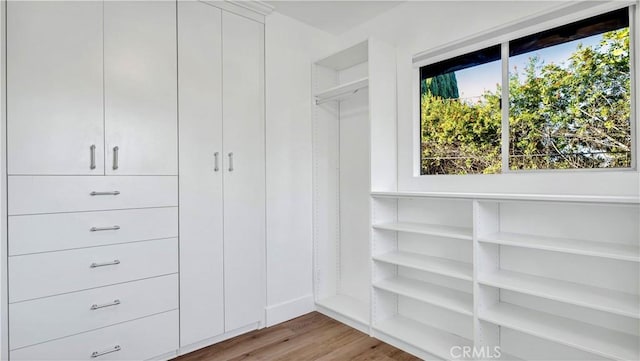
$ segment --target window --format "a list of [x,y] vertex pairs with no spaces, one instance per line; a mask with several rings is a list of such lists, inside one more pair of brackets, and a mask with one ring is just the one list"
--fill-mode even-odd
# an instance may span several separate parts
[[[631,92],[629,10],[625,8],[539,33],[420,68],[421,174],[483,174],[541,169],[632,168]],[[501,110],[502,98],[508,97],[508,113]],[[502,74],[508,72],[508,84],[502,84]],[[500,52],[503,45],[509,48],[508,54]],[[509,144],[503,150],[502,142]]]
[[501,50],[499,45],[425,67],[420,69],[421,85],[421,152],[422,156],[421,169],[422,174],[453,174],[490,173],[501,172],[501,112],[500,103],[501,95],[500,88],[502,75],[500,58]]

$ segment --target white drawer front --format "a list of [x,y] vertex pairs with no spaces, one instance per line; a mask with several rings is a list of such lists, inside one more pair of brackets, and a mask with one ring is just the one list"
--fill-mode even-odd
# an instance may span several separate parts
[[83,249],[9,257],[9,299],[10,303],[82,290],[178,272],[177,261],[177,238],[165,239]]
[[91,212],[66,213],[18,216],[9,216],[9,256],[14,255],[80,248],[129,242],[174,237],[178,237],[178,207],[168,207],[166,208],[155,208]]
[[[10,194],[8,208],[9,215],[32,214],[118,209],[178,206],[178,182],[177,176],[29,176],[8,176],[8,190]],[[90,195],[95,191],[97,195]]]
[[[31,345],[100,328],[118,323],[172,310],[178,309],[178,278],[177,274],[165,276],[83,291],[11,304],[9,308],[10,316],[10,349],[20,348]],[[46,320],[42,315],[47,315]]]
[[[145,360],[177,350],[178,346],[178,310],[168,312],[68,337],[16,350],[10,352],[10,360],[92,360],[96,361],[113,360]],[[116,352],[106,353],[100,356],[92,357],[93,352],[102,353],[114,350]]]

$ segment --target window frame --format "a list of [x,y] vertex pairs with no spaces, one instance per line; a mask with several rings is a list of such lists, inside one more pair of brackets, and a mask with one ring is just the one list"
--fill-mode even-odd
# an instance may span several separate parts
[[[638,131],[638,63],[640,56],[638,56],[637,3],[632,1],[615,1],[583,9],[575,9],[581,5],[572,4],[561,6],[553,12],[532,15],[526,19],[507,24],[478,35],[462,39],[456,42],[414,55],[413,60],[413,134],[418,143],[413,145],[413,160],[412,165],[414,177],[429,177],[458,176],[454,174],[421,174],[421,164],[422,160],[421,149],[420,68],[426,66],[497,45],[501,46],[502,80],[502,94],[501,150],[501,172],[493,175],[498,176],[502,174],[562,173],[613,172],[637,172],[639,163],[638,142],[640,135]],[[510,41],[579,21],[624,8],[628,9],[629,21],[630,91],[630,99],[631,167],[619,168],[581,168],[559,169],[510,169],[509,164],[509,80],[509,45]],[[492,176],[483,174],[469,174],[466,176]]]

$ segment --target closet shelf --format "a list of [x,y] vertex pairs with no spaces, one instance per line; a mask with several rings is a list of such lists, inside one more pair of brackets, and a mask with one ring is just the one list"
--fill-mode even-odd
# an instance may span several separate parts
[[406,252],[400,251],[396,251],[372,257],[375,261],[392,264],[451,277],[469,281],[473,281],[472,272],[472,265],[468,263],[441,258]]
[[477,279],[479,283],[485,285],[513,291],[580,306],[634,318],[640,318],[640,298],[636,295],[570,282],[563,281],[504,270],[481,276]]
[[447,332],[398,315],[383,321],[374,326],[376,330],[387,335],[400,340],[412,346],[447,360],[453,359],[450,351],[452,346],[472,346],[473,342],[467,339]]
[[368,77],[360,79],[350,82],[319,92],[315,94],[316,104],[321,104],[329,101],[340,100],[357,92],[360,90],[368,87]]
[[342,316],[353,320],[364,325],[368,325],[369,323],[368,305],[364,302],[358,300],[352,297],[338,294],[321,300],[316,301],[316,304]]
[[640,356],[637,336],[632,335],[557,316],[505,303],[499,303],[479,312],[479,319],[541,338],[582,350],[608,358],[619,360],[637,360]]
[[462,314],[472,316],[473,314],[473,298],[472,294],[437,285],[411,279],[400,277],[387,279],[374,284],[375,288],[411,298]]
[[640,262],[640,247],[636,246],[574,239],[569,239],[519,234],[513,233],[499,232],[479,239],[480,242],[526,248],[552,251],[580,255],[608,258],[627,261]]
[[640,198],[632,196],[614,196],[566,195],[534,194],[519,194],[497,193],[470,193],[448,192],[371,192],[371,196],[375,198],[434,198],[457,199],[471,199],[495,201],[534,201],[557,202],[593,203],[616,204],[625,204],[636,205],[640,204]]
[[471,228],[452,226],[438,225],[402,222],[396,223],[386,223],[373,225],[373,229],[389,230],[403,232],[420,234],[467,240],[472,240],[472,232]]

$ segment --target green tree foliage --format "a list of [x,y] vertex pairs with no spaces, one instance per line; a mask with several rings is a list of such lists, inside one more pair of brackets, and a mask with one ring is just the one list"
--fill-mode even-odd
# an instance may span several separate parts
[[[510,169],[547,169],[629,167],[631,142],[630,107],[629,29],[625,29],[604,33],[601,43],[591,47],[578,46],[566,64],[545,64],[538,58],[532,56],[522,73],[515,71],[510,74],[509,85],[510,98],[509,135]],[[494,91],[486,91],[479,102],[470,103],[430,91],[423,91],[421,99],[422,155],[422,174],[451,174],[496,173],[501,171],[501,133],[500,86]]]
[[450,72],[430,78],[426,79],[422,81],[421,89],[422,93],[428,93],[434,96],[438,96],[444,99],[455,99],[459,98],[459,94],[457,81],[456,77],[455,72]]

